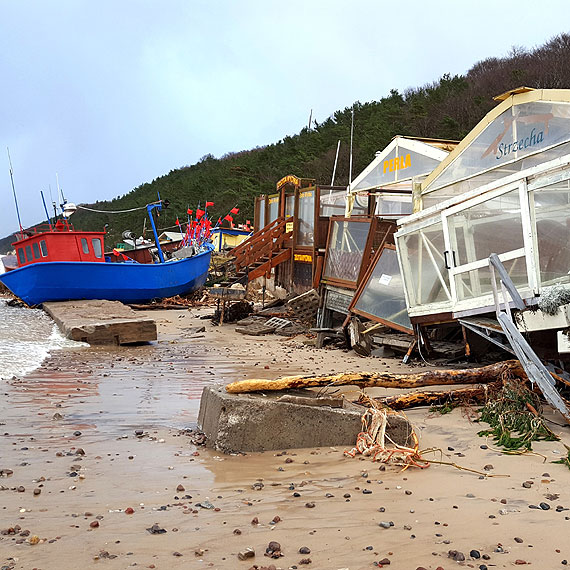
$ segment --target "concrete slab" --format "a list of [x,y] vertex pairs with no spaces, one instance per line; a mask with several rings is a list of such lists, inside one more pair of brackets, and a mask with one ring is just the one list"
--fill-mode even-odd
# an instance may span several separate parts
[[[340,399],[327,396],[317,399],[317,393],[310,390],[301,390],[263,394],[228,394],[223,386],[204,387],[201,399],[198,424],[207,437],[208,446],[225,453],[330,446],[342,446],[353,447],[360,431],[363,408]],[[391,439],[400,444],[404,445],[410,432],[410,425],[403,417],[395,416],[390,418],[387,432]]]
[[80,301],[50,302],[43,304],[44,310],[50,315],[67,338],[92,344],[131,344],[152,341],[157,339],[157,330],[155,320],[146,317],[142,317],[130,308],[118,301],[96,300],[82,300]]

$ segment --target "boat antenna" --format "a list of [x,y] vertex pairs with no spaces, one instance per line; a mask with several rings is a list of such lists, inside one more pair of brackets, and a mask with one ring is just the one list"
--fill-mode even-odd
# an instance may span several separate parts
[[46,204],[43,191],[40,191],[40,192],[42,199],[43,204],[46,217],[50,230],[52,230],[52,226],[51,222],[46,205]]
[[57,220],[57,205],[55,201],[53,199],[51,188],[51,184],[49,184],[48,187],[49,189],[50,201],[52,205],[54,212],[54,219]]
[[23,234],[23,229],[20,216],[18,203],[15,188],[13,176],[13,169],[11,161],[11,155],[10,157],[9,147],[7,147],[7,150],[10,168],[11,185],[12,187],[15,204],[16,211],[20,230]]
[[63,207],[66,203],[66,200],[64,196],[63,191],[59,186],[58,173],[56,173],[56,182],[57,186],[58,194],[61,194],[62,203],[60,205],[63,212]]

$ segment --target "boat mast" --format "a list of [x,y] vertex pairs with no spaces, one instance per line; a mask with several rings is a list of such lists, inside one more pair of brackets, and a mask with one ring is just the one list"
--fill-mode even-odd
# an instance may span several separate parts
[[10,169],[11,185],[12,187],[15,204],[16,211],[20,230],[21,234],[24,231],[21,222],[18,203],[15,188],[13,176],[13,171],[10,154],[9,149],[9,147],[7,147],[7,151],[9,160]]
[[[163,201],[159,199],[159,202],[151,204],[147,204],[146,208],[147,210],[154,236],[155,242],[157,249],[160,262],[163,263],[165,262],[162,250],[160,246],[158,236],[154,219],[152,214],[152,210],[156,207],[159,211],[162,210]],[[166,202],[165,205],[166,208]]]
[[51,220],[48,213],[44,196],[43,191],[40,191],[44,208],[44,209],[49,227],[51,231],[53,229],[52,227]]

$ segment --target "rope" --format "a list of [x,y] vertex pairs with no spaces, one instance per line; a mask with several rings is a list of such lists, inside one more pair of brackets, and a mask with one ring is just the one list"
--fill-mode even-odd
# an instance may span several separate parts
[[126,213],[146,209],[146,205],[144,206],[130,209],[115,211],[104,210],[100,210],[89,208],[84,206],[78,205],[77,208],[97,213],[116,214]]

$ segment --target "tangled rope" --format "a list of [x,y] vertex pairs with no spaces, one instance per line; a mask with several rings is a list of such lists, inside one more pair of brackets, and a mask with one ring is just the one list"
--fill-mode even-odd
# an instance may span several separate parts
[[[412,466],[422,469],[429,467],[429,462],[422,458],[419,448],[419,441],[413,428],[409,436],[412,441],[412,447],[397,445],[386,433],[386,428],[388,424],[388,415],[403,415],[391,410],[379,408],[373,405],[362,416],[362,423],[363,431],[358,434],[356,444],[353,449],[344,451],[344,455],[353,458],[358,454],[365,456],[372,456],[372,461],[378,461],[384,463],[391,463],[402,466],[404,471]],[[385,445],[388,440],[389,446]]]

